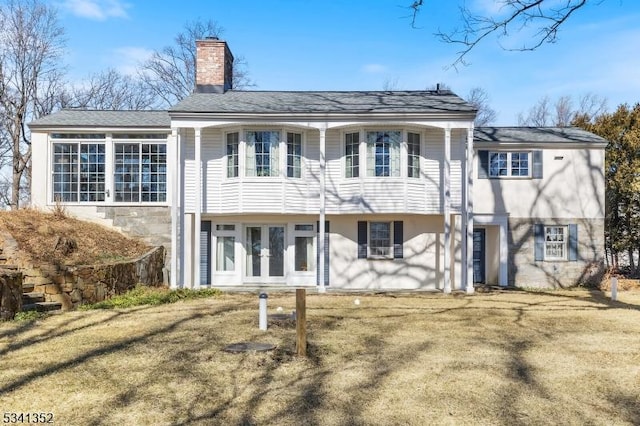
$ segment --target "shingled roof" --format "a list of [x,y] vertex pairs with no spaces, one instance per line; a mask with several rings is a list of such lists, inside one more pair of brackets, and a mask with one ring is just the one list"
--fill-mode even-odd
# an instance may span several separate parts
[[97,110],[71,109],[65,109],[46,116],[29,123],[30,128],[54,128],[89,127],[124,128],[170,128],[170,118],[167,111],[119,111]]
[[474,141],[480,143],[489,143],[493,142],[500,143],[573,143],[607,145],[607,140],[601,137],[577,127],[477,127],[474,132]]
[[197,93],[189,96],[170,109],[170,113],[270,114],[288,113],[303,114],[319,114],[344,113],[348,114],[365,113],[471,113],[475,113],[476,109],[451,91],[442,90],[438,91],[228,91],[224,93]]

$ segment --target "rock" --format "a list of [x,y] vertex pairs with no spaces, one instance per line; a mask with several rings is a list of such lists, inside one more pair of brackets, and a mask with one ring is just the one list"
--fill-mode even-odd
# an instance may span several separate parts
[[64,256],[71,254],[77,250],[77,243],[74,239],[61,236],[57,236],[55,242],[54,246],[52,251],[60,251]]
[[22,273],[15,271],[0,270],[0,320],[9,320],[13,319],[16,313],[22,310]]

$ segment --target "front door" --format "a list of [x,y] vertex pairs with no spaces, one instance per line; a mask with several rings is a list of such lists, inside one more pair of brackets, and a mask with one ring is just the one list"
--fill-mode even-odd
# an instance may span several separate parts
[[246,227],[245,236],[246,261],[245,272],[246,280],[252,282],[276,282],[284,280],[285,240],[285,225],[251,225]]
[[485,229],[474,229],[473,234],[473,283],[485,283],[485,267],[486,263],[485,246]]

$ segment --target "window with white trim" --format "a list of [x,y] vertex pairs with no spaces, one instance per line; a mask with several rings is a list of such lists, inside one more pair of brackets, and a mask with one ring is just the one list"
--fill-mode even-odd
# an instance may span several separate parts
[[302,148],[302,135],[299,133],[295,133],[287,132],[287,177],[294,178],[301,178]]
[[294,227],[294,270],[300,272],[315,271],[316,267],[315,230],[315,226],[312,224],[296,224]]
[[114,202],[166,202],[167,169],[166,135],[146,135],[114,134]]
[[567,259],[567,253],[568,231],[566,226],[545,226],[544,231],[544,256],[545,260],[563,260]]
[[239,173],[239,136],[238,132],[234,132],[226,134],[226,147],[227,169],[227,178],[238,177]]
[[53,201],[60,202],[105,202],[105,134],[51,134],[53,141],[61,141],[53,143],[52,188]]
[[279,155],[280,131],[246,131],[246,176],[253,177],[278,176],[280,171],[279,168]]
[[408,132],[407,135],[407,173],[408,177],[415,178],[420,178],[420,134],[416,133]]
[[402,131],[388,130],[386,131],[369,131],[366,133],[367,149],[367,176],[400,176],[400,145],[402,138]]
[[232,224],[217,224],[214,233],[216,240],[216,271],[221,272],[228,272],[235,271],[235,252],[236,230],[236,226]]
[[355,132],[356,133],[349,133],[345,134],[345,177],[350,178],[359,177],[359,133]]
[[488,164],[490,177],[526,177],[530,176],[530,152],[489,152]]
[[369,239],[368,243],[369,251],[368,256],[375,258],[379,257],[384,258],[391,257],[393,254],[393,238],[392,231],[393,227],[391,222],[369,222]]

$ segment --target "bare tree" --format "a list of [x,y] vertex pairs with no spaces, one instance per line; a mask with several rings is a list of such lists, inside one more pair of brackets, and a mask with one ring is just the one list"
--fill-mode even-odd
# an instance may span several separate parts
[[385,91],[394,91],[398,90],[398,84],[399,82],[397,77],[393,77],[395,78],[386,78],[383,83],[383,87],[382,90]]
[[603,114],[606,110],[607,99],[591,93],[587,93],[579,98],[577,103],[578,107],[574,109],[574,102],[572,96],[561,96],[553,104],[551,99],[547,96],[540,98],[535,105],[530,108],[525,115],[523,112],[518,115],[518,119],[519,125],[526,126],[547,127],[545,126],[566,127],[572,126],[578,117],[587,122],[596,117]]
[[11,158],[11,189],[10,204],[13,209],[19,208],[21,191],[29,181],[30,171],[31,148],[30,135],[26,126],[27,122],[49,113],[55,108],[58,90],[62,85],[62,71],[60,61],[64,44],[64,29],[59,25],[55,9],[39,0],[7,0],[0,8],[0,80],[0,125],[2,138],[1,142],[10,146]]
[[571,97],[566,95],[559,97],[554,106],[555,110],[555,121],[554,125],[558,127],[566,127],[570,126],[575,114],[575,110],[573,108],[573,102]]
[[489,104],[490,99],[488,93],[483,89],[479,87],[476,87],[471,89],[465,100],[478,110],[475,121],[475,126],[486,126],[494,122],[497,117],[497,113]]
[[580,116],[588,121],[591,121],[607,112],[607,99],[592,93],[588,93],[580,97],[578,102],[579,106],[576,112],[576,116]]
[[158,103],[154,94],[150,92],[148,86],[138,78],[123,74],[114,69],[107,70],[91,76],[88,81],[72,88],[69,97],[65,102],[65,106],[69,106],[107,110],[138,110],[151,109]]
[[[460,8],[460,12],[462,23],[461,27],[448,32],[438,31],[435,35],[444,42],[457,45],[461,47],[452,66],[466,65],[465,58],[469,52],[491,35],[495,35],[499,38],[506,38],[513,34],[533,30],[530,41],[517,48],[505,48],[505,50],[527,51],[536,49],[545,43],[556,43],[559,29],[574,13],[591,1],[585,0],[496,0],[501,6],[496,16],[489,16],[475,13],[466,2]],[[415,0],[409,6],[412,11],[412,26],[416,25],[418,14],[424,7],[424,0]]]
[[[164,106],[169,107],[192,93],[195,87],[195,70],[196,52],[195,41],[207,37],[220,37],[224,30],[213,20],[203,21],[199,20],[194,22],[189,22],[184,27],[184,31],[176,35],[173,45],[166,46],[159,51],[155,51],[149,60],[142,64],[140,77],[144,83],[161,101]],[[239,89],[253,85],[248,75],[246,62],[242,56],[234,56],[234,63],[232,81],[232,88]]]
[[518,124],[522,126],[546,127],[551,125],[552,118],[551,107],[551,100],[547,95],[538,100],[536,104],[530,108],[526,115],[519,113],[518,118]]

